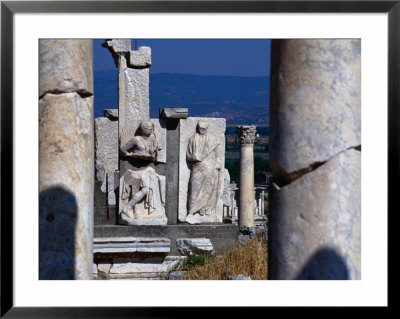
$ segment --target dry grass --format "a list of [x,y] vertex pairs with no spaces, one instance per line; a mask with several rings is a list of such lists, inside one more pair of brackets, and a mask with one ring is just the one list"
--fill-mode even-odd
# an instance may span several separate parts
[[188,280],[226,280],[228,276],[235,276],[242,274],[246,276],[250,276],[253,280],[267,280],[267,245],[260,235],[256,238],[248,241],[247,244],[243,246],[238,243],[233,245],[221,256],[206,259],[203,265],[195,266],[184,275],[181,279]]

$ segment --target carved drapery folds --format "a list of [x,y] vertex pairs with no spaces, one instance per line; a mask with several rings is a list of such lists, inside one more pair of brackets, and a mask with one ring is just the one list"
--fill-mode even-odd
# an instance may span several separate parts
[[155,224],[165,225],[167,221],[165,214],[165,177],[156,173],[154,169],[150,167],[145,168],[137,171],[135,171],[128,169],[121,178],[120,183],[120,223],[132,225],[144,225],[148,224],[157,225]]
[[219,141],[213,134],[208,131],[208,122],[201,120],[197,123],[196,132],[189,140],[186,156],[187,160],[191,165],[191,170],[188,188],[188,201],[187,206],[188,214],[186,221],[190,223],[196,223],[200,217],[204,217],[213,221],[216,217],[216,212],[217,202],[220,196],[220,185],[222,176],[221,171],[221,146]]

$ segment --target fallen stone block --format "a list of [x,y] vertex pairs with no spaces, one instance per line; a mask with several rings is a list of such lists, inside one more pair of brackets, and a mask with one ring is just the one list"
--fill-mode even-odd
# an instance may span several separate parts
[[97,255],[105,254],[108,255],[118,255],[118,254],[126,256],[128,254],[134,255],[138,253],[157,254],[161,254],[166,256],[170,251],[170,240],[167,238],[163,238],[153,237],[149,238],[131,237],[108,237],[104,238],[94,238],[94,253],[96,258],[101,258],[101,256],[96,256]]
[[176,242],[177,248],[180,254],[186,256],[194,254],[199,255],[210,253],[214,253],[213,245],[212,244],[210,240],[206,238],[180,238],[176,240]]
[[182,277],[186,272],[187,271],[175,271],[170,273],[168,279],[171,280],[180,280]]
[[245,276],[242,274],[240,274],[236,276],[228,276],[228,280],[252,280],[250,276]]

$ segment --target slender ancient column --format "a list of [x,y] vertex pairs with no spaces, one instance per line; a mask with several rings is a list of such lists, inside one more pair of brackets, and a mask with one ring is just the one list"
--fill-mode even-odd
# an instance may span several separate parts
[[254,191],[254,160],[253,149],[255,138],[256,126],[239,126],[237,127],[240,146],[240,172],[239,195],[239,227],[245,226],[250,227],[254,227],[254,198],[255,200]]
[[40,72],[39,101],[39,264],[39,279],[92,279],[93,252],[94,152],[93,105],[92,40],[40,40],[39,45]]
[[270,130],[270,163],[273,173],[273,181],[270,190],[269,247],[269,279],[361,279],[361,221],[361,99],[360,88],[361,52],[360,39],[339,39],[317,40],[272,40]]

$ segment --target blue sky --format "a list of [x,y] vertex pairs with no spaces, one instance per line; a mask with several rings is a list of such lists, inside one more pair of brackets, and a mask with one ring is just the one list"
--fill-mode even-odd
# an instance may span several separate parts
[[[270,49],[271,41],[266,39],[137,39],[137,46],[149,46],[152,50],[152,66],[150,70],[151,73],[187,73],[201,75],[262,76],[270,75]],[[94,66],[94,70],[114,69],[116,68],[110,53],[100,45],[104,42],[104,39],[97,39],[93,41]],[[135,49],[135,41],[132,39],[132,49]]]

